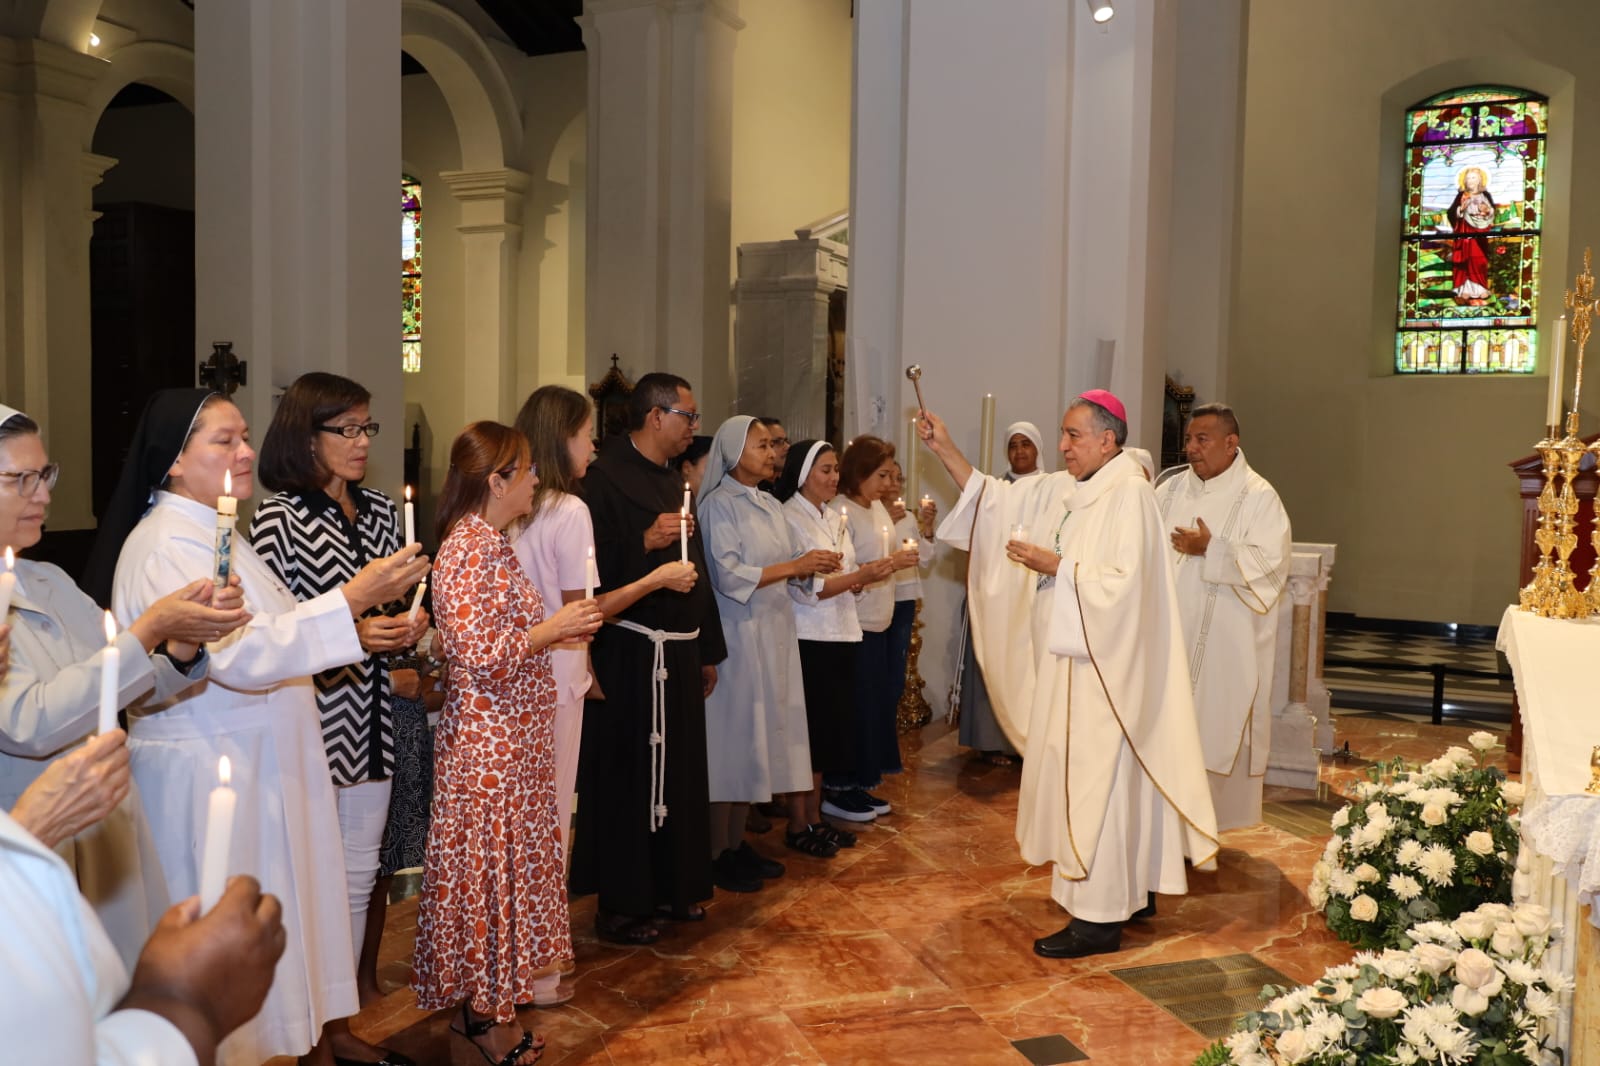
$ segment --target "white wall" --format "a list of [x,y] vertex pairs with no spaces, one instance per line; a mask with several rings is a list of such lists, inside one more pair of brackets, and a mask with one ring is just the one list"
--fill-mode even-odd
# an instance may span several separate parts
[[1396,377],[1390,373],[1397,284],[1402,113],[1407,106],[1437,92],[1472,82],[1516,84],[1551,96],[1541,323],[1557,317],[1556,299],[1600,233],[1600,202],[1572,195],[1572,175],[1594,172],[1600,141],[1573,137],[1576,119],[1600,112],[1594,41],[1600,38],[1600,5],[1584,0],[1507,5],[1486,0],[1348,0],[1330,5],[1255,3],[1250,10],[1242,215],[1229,388],[1251,462],[1277,486],[1292,517],[1296,539],[1339,542],[1340,554],[1329,606],[1364,616],[1493,624],[1516,592],[1521,507],[1506,463],[1529,453],[1541,433],[1547,378]]

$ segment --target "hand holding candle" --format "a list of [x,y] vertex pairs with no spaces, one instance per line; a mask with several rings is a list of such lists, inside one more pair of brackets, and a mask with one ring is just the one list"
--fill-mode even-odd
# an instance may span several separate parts
[[413,500],[413,489],[408,483],[404,490],[403,518],[405,539],[405,545],[417,543],[415,528],[415,512]]
[[98,721],[98,733],[105,734],[118,728],[117,720],[120,686],[120,651],[115,645],[116,625],[110,610],[104,613],[104,628],[107,644],[101,656],[102,665]]
[[214,587],[220,588],[228,586],[231,571],[231,545],[237,514],[238,501],[232,494],[232,484],[231,471],[225,471],[223,493],[218,497],[216,507],[216,531],[213,582]]
[[201,914],[206,913],[214,907],[221,896],[229,873],[232,831],[237,799],[235,791],[230,787],[231,765],[228,756],[221,756],[218,765],[218,786],[210,793],[201,861],[199,896]]
[[595,595],[595,590],[599,583],[594,546],[590,545],[587,549],[585,568],[585,600],[593,600]]
[[687,564],[689,560],[688,555],[688,510],[686,505],[680,512],[679,519],[679,526],[681,562]]
[[427,579],[423,578],[416,587],[409,608],[407,618],[408,623],[414,623],[420,611],[423,598],[427,588]]

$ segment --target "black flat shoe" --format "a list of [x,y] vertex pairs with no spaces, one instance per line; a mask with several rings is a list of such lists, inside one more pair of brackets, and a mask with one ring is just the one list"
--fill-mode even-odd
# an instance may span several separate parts
[[1156,894],[1150,891],[1147,895],[1147,905],[1132,913],[1129,920],[1144,920],[1155,917],[1157,913],[1156,904]]
[[383,1057],[378,1060],[364,1060],[337,1055],[333,1055],[334,1066],[419,1066],[414,1060],[407,1056],[389,1049],[383,1048]]
[[702,922],[706,920],[707,913],[704,907],[697,904],[692,904],[686,907],[679,907],[663,904],[656,908],[657,917],[676,922]]
[[724,851],[711,862],[713,882],[718,888],[735,893],[753,893],[758,891],[764,886],[762,880],[744,868],[736,852],[731,849]]
[[755,851],[748,841],[741,841],[740,845],[734,850],[734,854],[740,864],[740,868],[745,872],[764,880],[782,877],[786,868],[782,863],[761,855]]
[[1096,923],[1074,918],[1066,927],[1054,934],[1034,941],[1035,953],[1046,958],[1069,959],[1120,951],[1120,939],[1123,923]]

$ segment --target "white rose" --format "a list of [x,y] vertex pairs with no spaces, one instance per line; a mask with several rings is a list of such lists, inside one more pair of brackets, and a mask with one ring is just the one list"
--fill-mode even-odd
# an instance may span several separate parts
[[1465,841],[1466,848],[1473,853],[1480,856],[1487,856],[1493,853],[1496,848],[1492,834],[1486,831],[1474,831],[1468,835]]
[[1351,902],[1350,909],[1350,916],[1358,921],[1369,922],[1373,920],[1378,916],[1379,910],[1377,903],[1368,895],[1363,893],[1354,897]]
[[1437,827],[1446,821],[1448,816],[1445,808],[1436,803],[1430,802],[1424,805],[1421,814],[1421,820],[1427,825]]
[[1492,902],[1482,904],[1476,908],[1477,913],[1486,916],[1496,923],[1512,921],[1513,912],[1510,906],[1502,903]]
[[1490,751],[1498,745],[1498,740],[1494,735],[1486,731],[1478,731],[1471,734],[1468,738],[1469,745],[1480,751]]
[[1475,1016],[1486,1010],[1489,1004],[1488,997],[1476,990],[1464,984],[1458,984],[1452,989],[1451,1002],[1453,1007],[1462,1014],[1466,1015]]
[[1502,796],[1507,804],[1519,807],[1525,800],[1525,786],[1519,782],[1507,781],[1502,783],[1501,790]]
[[1448,948],[1432,943],[1422,943],[1413,948],[1411,954],[1419,970],[1437,978],[1450,968],[1456,960],[1456,953]]
[[1282,1061],[1291,1064],[1302,1062],[1313,1053],[1306,1033],[1299,1029],[1290,1028],[1279,1034],[1275,1043],[1276,1050]]
[[1452,761],[1457,767],[1463,767],[1475,765],[1478,758],[1468,749],[1458,746],[1451,746],[1447,751],[1445,757]]
[[1379,1018],[1393,1018],[1408,1006],[1408,997],[1397,989],[1379,987],[1366,990],[1356,1001],[1356,1007],[1369,1016]]
[[1336,830],[1341,828],[1348,824],[1350,815],[1350,808],[1346,806],[1335,812],[1331,819],[1331,827]]
[[[1492,958],[1478,948],[1466,948],[1457,958],[1454,970],[1457,981],[1466,987],[1477,989],[1488,985],[1501,974]],[[1462,915],[1463,920],[1470,915]]]
[[1375,882],[1380,879],[1380,875],[1377,869],[1368,863],[1362,863],[1353,871],[1353,875],[1356,880],[1361,883],[1366,883]]
[[1464,938],[1471,940],[1482,940],[1492,937],[1496,923],[1490,917],[1474,912],[1468,912],[1457,917],[1451,924],[1451,928]]
[[1551,914],[1548,908],[1538,904],[1528,903],[1516,906],[1512,918],[1517,932],[1526,937],[1538,936],[1547,934],[1551,927]]
[[1492,950],[1503,957],[1520,957],[1525,946],[1525,940],[1512,922],[1502,922],[1497,924],[1490,945]]
[[1316,909],[1320,911],[1326,907],[1329,896],[1326,881],[1313,880],[1308,889],[1307,894],[1308,902]]

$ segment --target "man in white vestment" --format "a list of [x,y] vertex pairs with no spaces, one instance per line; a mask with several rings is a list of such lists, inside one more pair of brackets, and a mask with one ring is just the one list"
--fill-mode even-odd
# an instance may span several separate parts
[[938,417],[924,411],[919,433],[963,491],[939,532],[941,540],[969,551],[968,589],[972,637],[997,719],[1024,755],[1016,834],[1024,860],[1055,865],[1051,896],[1073,916],[1066,928],[1035,942],[1035,951],[1045,957],[1071,958],[1119,950],[1124,922],[1154,914],[1154,893],[1183,894],[1187,889],[1185,859],[1199,868],[1215,868],[1217,836],[1189,685],[1167,546],[1150,484],[1133,459],[1121,451],[1127,435],[1125,408],[1110,392],[1092,389],[1075,400],[1062,417],[1060,446],[1065,471],[1011,484],[973,471]]
[[1276,643],[1277,609],[1287,577],[1292,541],[1288,516],[1274,488],[1249,466],[1239,446],[1239,426],[1233,410],[1224,403],[1210,403],[1194,408],[1183,439],[1189,468],[1167,478],[1155,493],[1169,536],[1190,675],[1218,829],[1224,830],[1257,824],[1261,818],[1263,782],[1270,748],[1271,696]]

